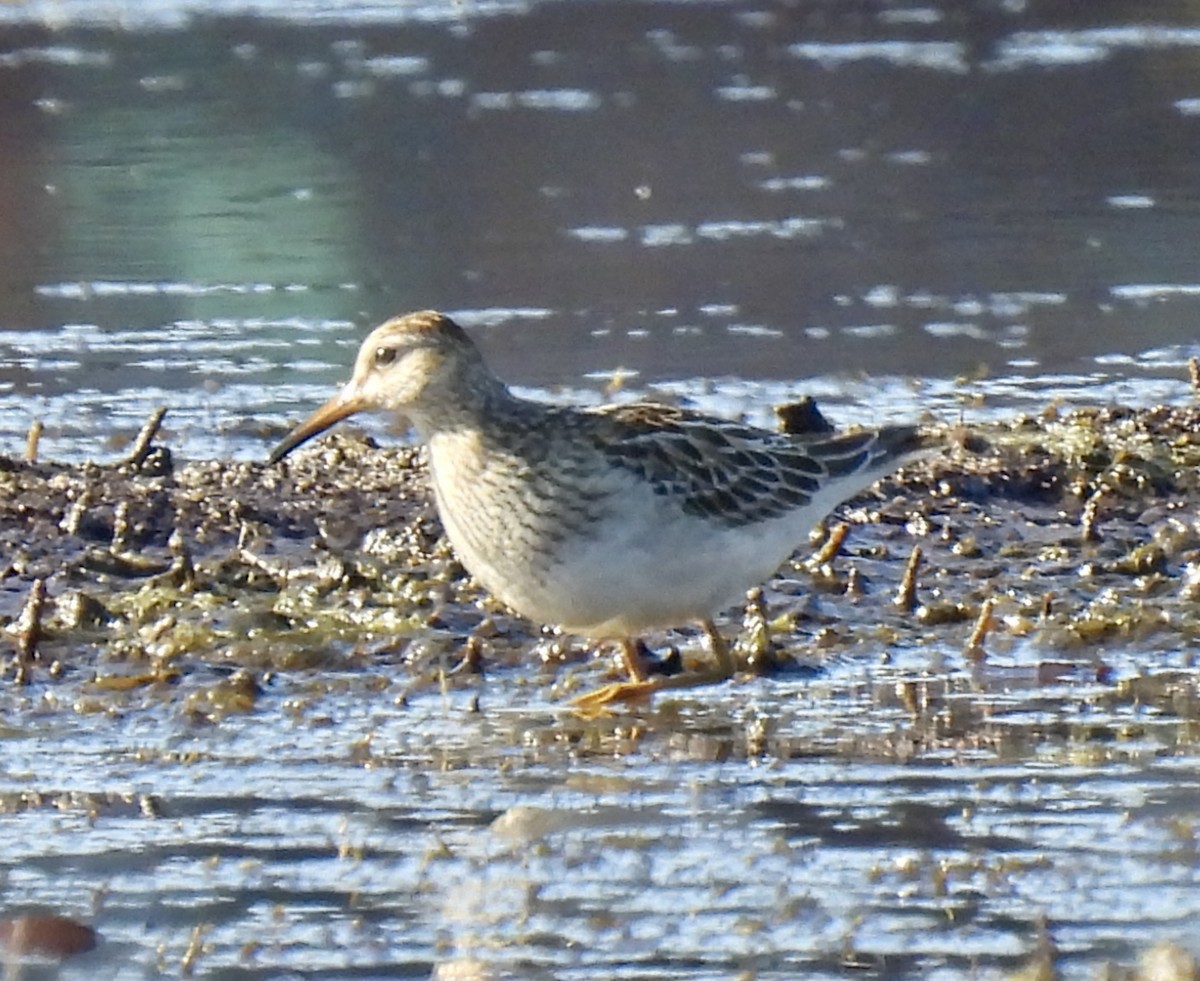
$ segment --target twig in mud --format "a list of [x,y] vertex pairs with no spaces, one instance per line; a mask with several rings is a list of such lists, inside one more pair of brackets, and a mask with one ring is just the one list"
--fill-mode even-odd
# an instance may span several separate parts
[[462,649],[462,658],[457,666],[451,669],[450,674],[455,675],[465,673],[475,675],[484,675],[484,652],[482,640],[473,635],[468,637]]
[[190,591],[195,584],[196,572],[193,560],[181,530],[177,526],[168,539],[168,547],[172,556],[170,564],[166,569],[154,575],[149,581],[154,584],[164,583],[185,591]]
[[205,948],[204,942],[206,934],[213,928],[211,923],[199,923],[192,929],[188,944],[180,963],[180,974],[187,979],[193,976],[198,961]]
[[176,527],[173,531],[167,543],[173,557],[170,573],[177,576],[181,586],[191,586],[195,580],[195,566],[186,541],[180,529]]
[[150,453],[152,443],[160,428],[167,410],[165,406],[160,406],[153,410],[135,440],[130,452],[122,462],[128,466],[137,467],[144,462]]
[[916,606],[917,573],[922,559],[922,551],[919,545],[915,545],[910,556],[893,604],[905,612],[911,612]]
[[35,419],[31,424],[27,434],[25,454],[25,461],[29,463],[34,463],[37,461],[40,439],[43,432],[43,424],[41,420]]
[[45,580],[35,579],[31,587],[29,596],[17,622],[17,655],[16,680],[18,684],[27,684],[30,680],[32,662],[37,659],[38,647],[42,633],[41,622],[46,596]]
[[1053,591],[1048,591],[1043,595],[1040,607],[1040,618],[1045,621],[1052,616],[1056,597]]
[[285,560],[269,559],[258,555],[250,549],[245,547],[236,549],[236,556],[242,563],[265,574],[269,578],[278,583],[287,583],[293,580],[303,578],[307,573],[307,569],[296,570]]
[[739,644],[746,652],[745,662],[747,667],[755,674],[763,674],[773,666],[772,654],[772,644],[768,624],[768,613],[764,593],[761,587],[755,587],[748,592],[743,617],[743,641]]
[[67,511],[59,525],[62,530],[71,535],[78,534],[81,523],[92,503],[92,493],[90,489],[85,489],[75,500]]
[[113,533],[109,549],[116,554],[127,550],[130,528],[129,513],[130,509],[128,501],[121,501],[115,509],[113,520]]
[[1085,503],[1081,516],[1081,537],[1083,542],[1088,543],[1100,542],[1101,537],[1097,529],[1098,510],[1104,495],[1104,489],[1099,489]]
[[264,574],[278,585],[285,585],[299,581],[312,581],[319,588],[331,588],[344,581],[348,573],[346,562],[331,555],[314,563],[295,567],[287,559],[274,559],[262,556],[247,548],[237,549],[235,555],[241,563]]
[[984,640],[994,624],[992,616],[995,604],[995,599],[989,597],[982,603],[979,614],[971,634],[968,639],[965,650],[970,657],[981,658],[986,654],[983,646]]
[[853,566],[847,571],[845,593],[848,597],[855,598],[861,597],[866,594],[861,573],[857,566]]
[[846,522],[840,522],[831,529],[827,539],[818,552],[814,554],[808,563],[810,567],[815,569],[830,563],[838,554],[849,532],[850,528]]

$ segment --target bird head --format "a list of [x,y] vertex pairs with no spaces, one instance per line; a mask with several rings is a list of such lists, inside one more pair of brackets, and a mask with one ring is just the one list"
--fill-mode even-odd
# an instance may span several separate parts
[[454,404],[470,386],[465,376],[475,373],[488,377],[480,355],[464,331],[449,317],[434,311],[422,311],[391,319],[371,332],[360,347],[352,376],[342,389],[287,435],[270,454],[269,462],[277,462],[303,443],[351,415],[366,410],[389,410],[408,417],[419,430],[430,428],[424,424],[439,411]]

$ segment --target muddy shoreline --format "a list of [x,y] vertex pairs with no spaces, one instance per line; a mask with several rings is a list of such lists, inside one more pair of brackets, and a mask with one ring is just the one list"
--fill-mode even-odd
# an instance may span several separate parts
[[[219,668],[213,684],[227,685],[229,672],[242,672],[227,705],[217,697],[205,712],[248,709],[264,672],[361,667],[384,659],[409,689],[446,681],[455,667],[529,670],[553,700],[611,671],[609,658],[595,659],[579,639],[552,637],[480,593],[442,540],[419,448],[380,448],[364,437],[337,433],[279,465],[211,461],[177,463],[166,446],[145,438],[117,463],[72,465],[0,457],[0,616],[5,626],[5,680],[44,684],[81,683],[95,696],[112,698],[204,669]],[[850,527],[840,548],[814,535],[738,622],[727,623],[747,667],[760,671],[819,670],[821,659],[948,642],[979,662],[1028,645],[1052,652],[1059,671],[1085,671],[1105,681],[1104,647],[1115,642],[1179,656],[1196,648],[1200,575],[1200,407],[1057,409],[999,424],[944,431],[946,449],[889,477],[832,516],[826,528]],[[691,647],[686,637],[672,633],[651,641]]]

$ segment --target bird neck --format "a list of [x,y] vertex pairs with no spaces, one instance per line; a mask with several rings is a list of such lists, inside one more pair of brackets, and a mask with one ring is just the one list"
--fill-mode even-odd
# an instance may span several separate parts
[[506,434],[522,430],[547,412],[548,406],[521,398],[512,393],[504,383],[488,372],[482,372],[456,387],[456,395],[437,399],[408,414],[420,438],[431,445],[446,439],[479,438],[486,444],[497,440],[504,443]]

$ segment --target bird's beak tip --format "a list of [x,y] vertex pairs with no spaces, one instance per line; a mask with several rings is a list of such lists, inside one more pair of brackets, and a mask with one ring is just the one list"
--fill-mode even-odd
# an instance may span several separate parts
[[312,413],[306,420],[295,427],[277,444],[268,457],[268,463],[274,465],[305,442],[323,432],[341,420],[360,411],[367,406],[355,392],[345,390],[331,399]]

